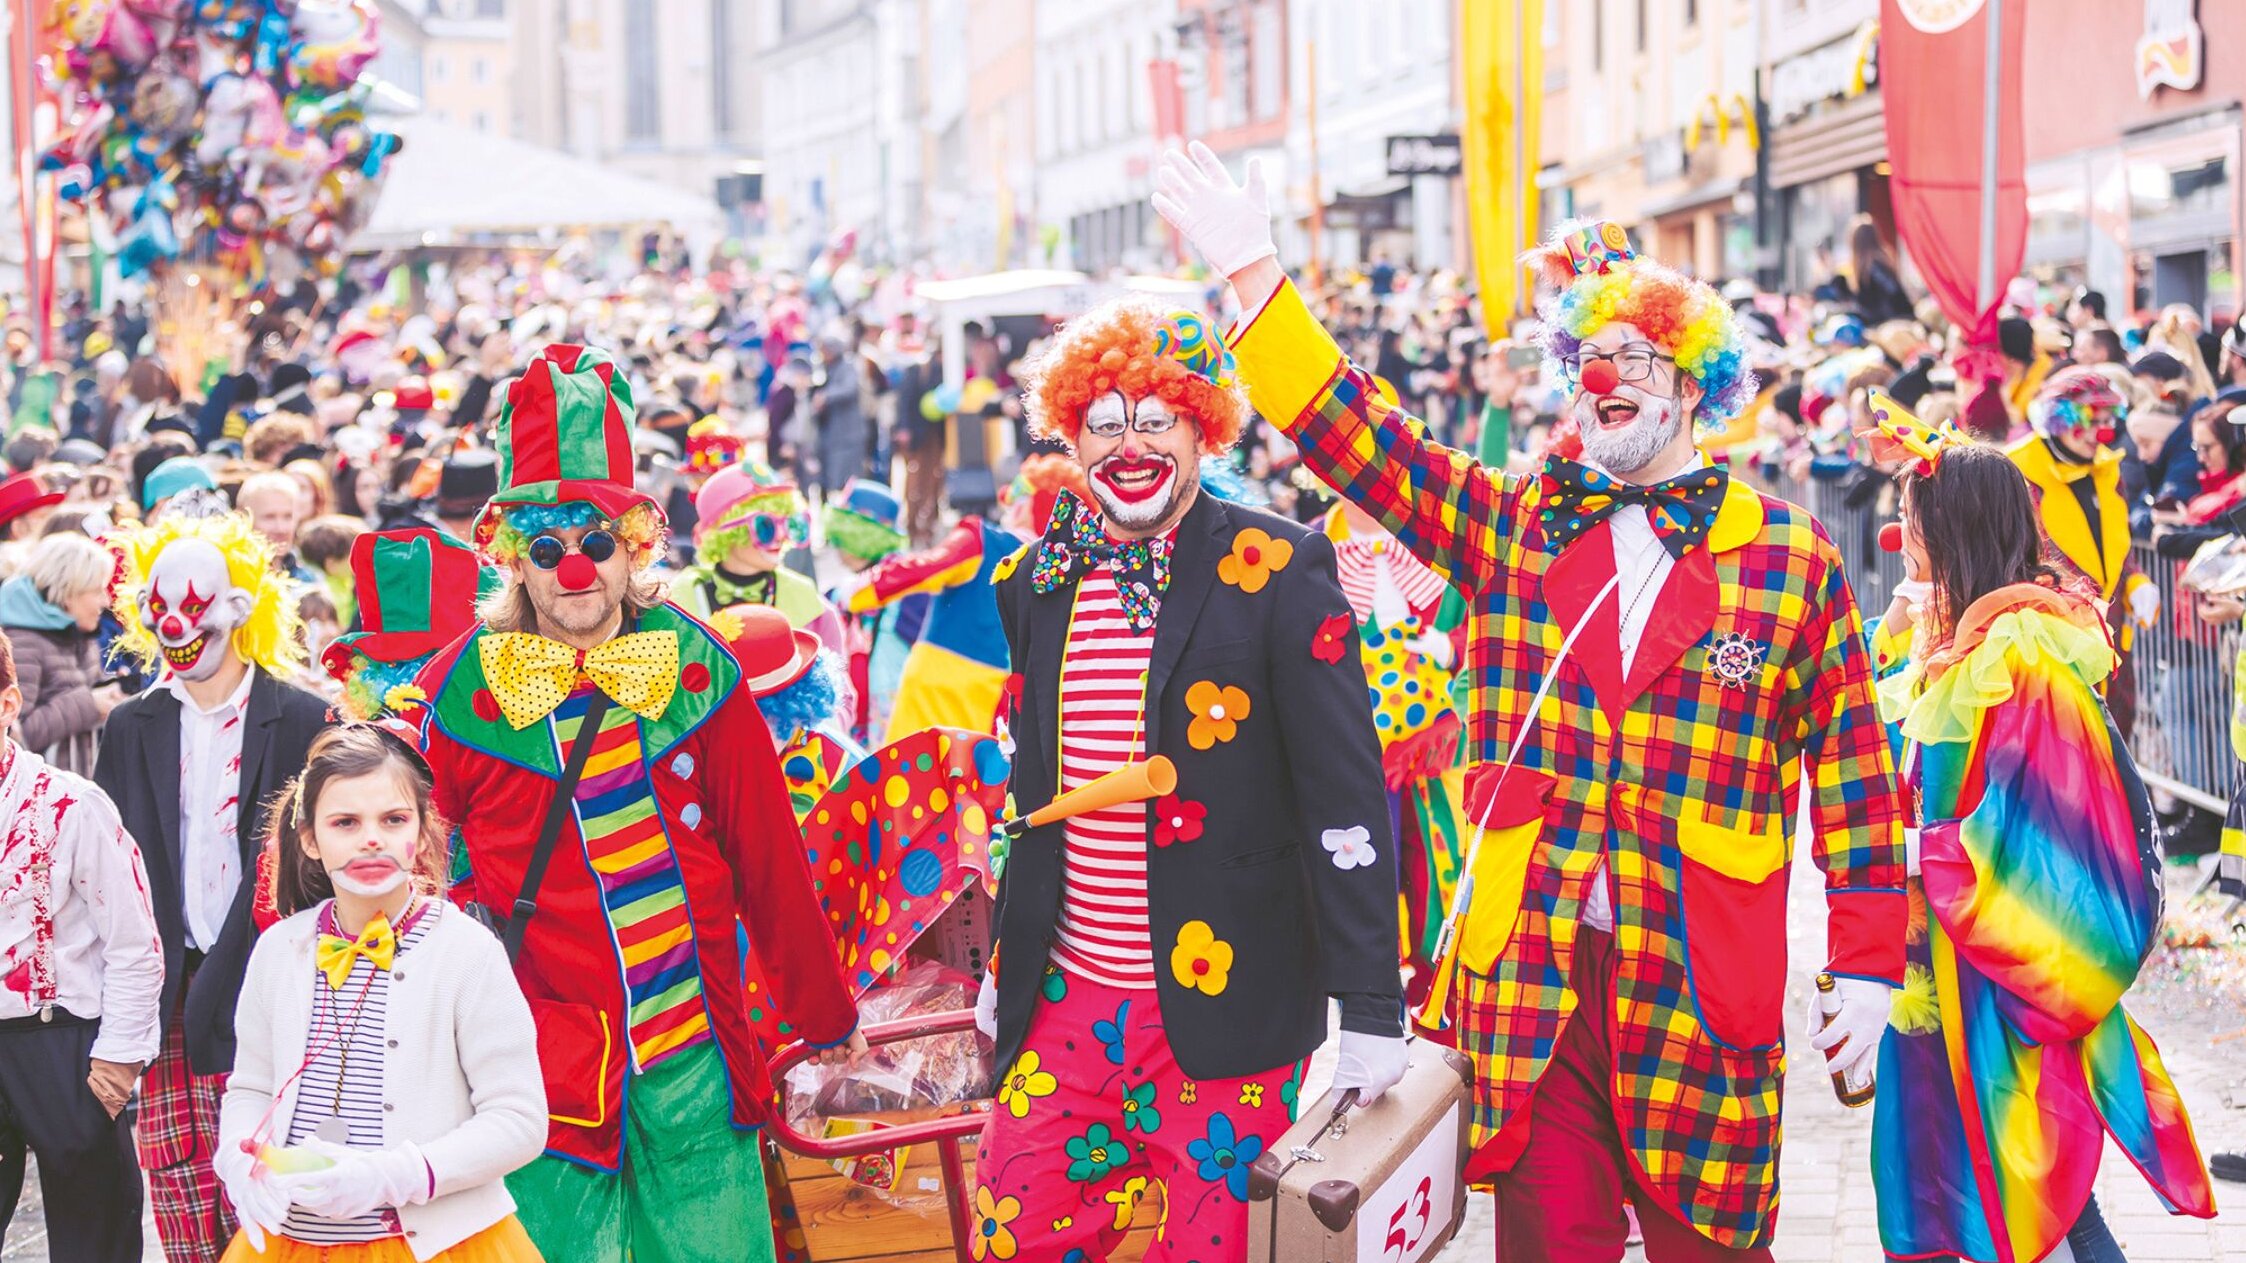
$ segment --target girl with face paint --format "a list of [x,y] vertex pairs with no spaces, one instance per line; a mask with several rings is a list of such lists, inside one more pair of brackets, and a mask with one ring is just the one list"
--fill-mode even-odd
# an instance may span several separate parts
[[289,916],[261,937],[250,962],[237,1021],[240,1049],[224,1102],[215,1170],[243,1224],[224,1258],[230,1261],[389,1257],[409,1237],[433,1259],[495,1263],[539,1258],[499,1180],[540,1152],[546,1109],[530,1012],[496,939],[441,898],[447,830],[432,806],[432,777],[405,725],[351,724],[326,731],[313,744],[303,773],[284,791],[265,838],[277,910]]

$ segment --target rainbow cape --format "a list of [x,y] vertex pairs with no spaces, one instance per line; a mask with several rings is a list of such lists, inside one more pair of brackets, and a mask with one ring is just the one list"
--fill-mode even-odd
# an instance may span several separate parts
[[2119,1007],[2158,931],[2161,891],[2147,795],[2095,690],[2117,661],[2093,606],[2029,584],[1993,592],[1968,610],[1953,644],[1879,683],[1884,709],[1918,747],[1922,867],[1908,958],[1912,977],[1880,1055],[1872,1153],[1884,1250],[1897,1259],[1952,1255],[1997,1263],[2032,1263],[2051,1251],[2084,1210],[2108,1133],[2175,1214],[2214,1215],[2211,1187],[2180,1098],[2151,1039]]

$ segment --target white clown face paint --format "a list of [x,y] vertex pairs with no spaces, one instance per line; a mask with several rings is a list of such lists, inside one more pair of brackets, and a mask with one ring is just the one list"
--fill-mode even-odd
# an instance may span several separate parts
[[216,546],[203,539],[181,538],[163,549],[152,565],[140,598],[140,622],[158,641],[167,669],[184,680],[199,681],[215,675],[225,663],[232,634],[246,621],[254,605],[254,594],[232,584],[225,556]]
[[409,880],[420,846],[421,814],[411,787],[394,770],[384,769],[353,777],[336,777],[321,787],[317,803],[310,805],[312,836],[306,845],[307,854],[319,863],[337,890],[373,900],[395,892]]

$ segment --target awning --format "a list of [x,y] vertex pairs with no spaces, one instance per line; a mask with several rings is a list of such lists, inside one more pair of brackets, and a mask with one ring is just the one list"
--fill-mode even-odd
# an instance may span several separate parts
[[1729,205],[1741,189],[1751,182],[1747,179],[1736,177],[1725,177],[1703,182],[1676,195],[1648,203],[1638,212],[1641,220],[1656,219],[1682,211],[1696,209],[1711,203],[1720,202]]
[[1772,188],[1792,187],[1871,166],[1887,158],[1887,143],[1881,93],[1874,91],[1775,129],[1769,140],[1769,181]]

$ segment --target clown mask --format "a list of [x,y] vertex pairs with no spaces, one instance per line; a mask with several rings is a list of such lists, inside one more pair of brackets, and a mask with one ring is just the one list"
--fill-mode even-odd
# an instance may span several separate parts
[[1190,418],[1175,411],[1161,398],[1152,394],[1132,400],[1116,390],[1097,397],[1087,408],[1075,448],[1091,490],[1110,527],[1122,534],[1141,535],[1167,528],[1181,516],[1198,484],[1199,430]]
[[216,546],[204,540],[189,538],[173,542],[155,559],[140,599],[140,622],[156,638],[169,671],[183,680],[199,681],[216,675],[230,656],[231,636],[248,618],[254,606],[254,594],[232,583],[226,558]]

